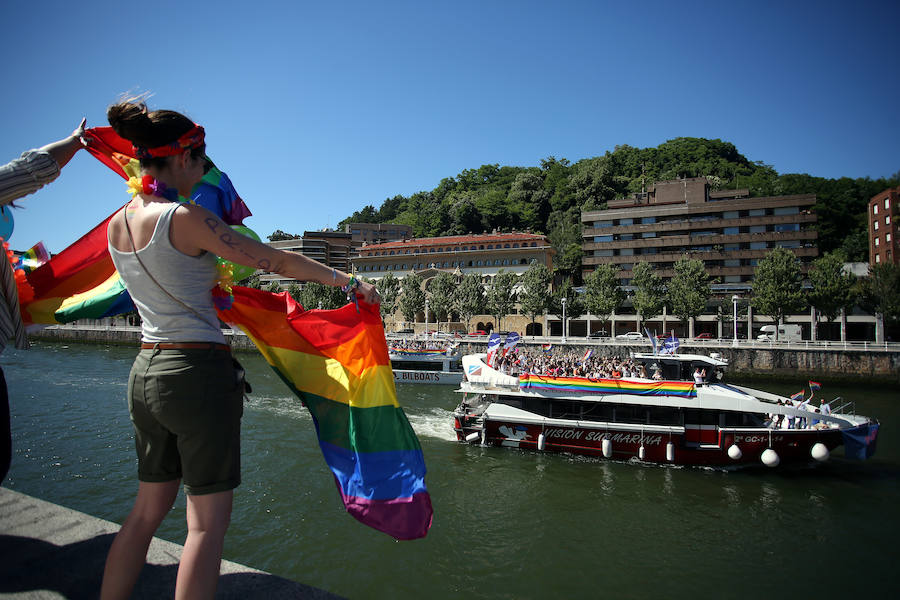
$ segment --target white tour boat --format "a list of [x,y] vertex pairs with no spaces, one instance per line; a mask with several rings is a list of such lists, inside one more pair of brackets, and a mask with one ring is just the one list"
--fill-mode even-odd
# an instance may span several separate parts
[[[724,467],[828,460],[833,449],[844,444],[847,457],[866,458],[874,453],[879,423],[867,417],[842,412],[849,404],[837,407],[831,415],[792,405],[788,398],[750,388],[726,384],[721,379],[728,362],[718,357],[692,354],[662,355],[637,353],[631,357],[635,365],[644,365],[646,373],[658,371],[663,379],[559,377],[524,374],[518,377],[503,374],[485,364],[486,354],[465,355],[462,360],[465,379],[459,388],[465,397],[454,413],[454,426],[458,440],[489,445],[578,454],[622,460],[632,459],[668,464]],[[694,372],[698,367],[709,372],[708,382],[695,383]],[[783,428],[789,422],[798,424],[798,428]]]

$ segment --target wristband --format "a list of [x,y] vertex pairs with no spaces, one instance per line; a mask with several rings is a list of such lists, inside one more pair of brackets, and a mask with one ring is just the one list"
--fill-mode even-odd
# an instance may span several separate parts
[[354,275],[350,274],[350,279],[346,285],[341,287],[342,291],[350,294],[351,290],[359,288],[360,282],[356,279]]

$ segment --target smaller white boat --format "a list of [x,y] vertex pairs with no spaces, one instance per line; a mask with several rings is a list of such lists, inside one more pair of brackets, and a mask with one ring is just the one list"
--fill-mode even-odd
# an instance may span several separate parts
[[415,383],[457,385],[463,381],[463,373],[460,364],[461,354],[457,345],[444,346],[437,348],[426,348],[402,346],[398,345],[389,348],[389,357],[391,362],[395,383]]

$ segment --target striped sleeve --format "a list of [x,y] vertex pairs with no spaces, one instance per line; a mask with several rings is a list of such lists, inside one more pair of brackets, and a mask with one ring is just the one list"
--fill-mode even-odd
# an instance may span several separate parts
[[32,150],[22,154],[20,158],[0,167],[0,206],[6,205],[13,201],[36,191],[46,184],[51,182],[58,177],[60,170],[56,161],[46,152]]

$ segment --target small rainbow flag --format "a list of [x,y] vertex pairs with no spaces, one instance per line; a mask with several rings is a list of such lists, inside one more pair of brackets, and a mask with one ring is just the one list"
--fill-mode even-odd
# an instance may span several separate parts
[[550,353],[552,350],[552,344],[542,344],[541,348],[544,353]]
[[803,391],[800,391],[790,396],[790,400],[793,402],[799,402],[803,400],[804,396],[805,395]]
[[522,390],[566,393],[617,394],[663,396],[674,396],[686,398],[696,397],[696,390],[693,382],[669,381],[637,382],[618,379],[594,379],[579,377],[553,377],[530,374],[525,374],[519,376],[519,386]]
[[813,381],[809,381],[808,383],[809,385],[810,391],[813,392],[817,391],[821,388],[821,384],[818,382]]

